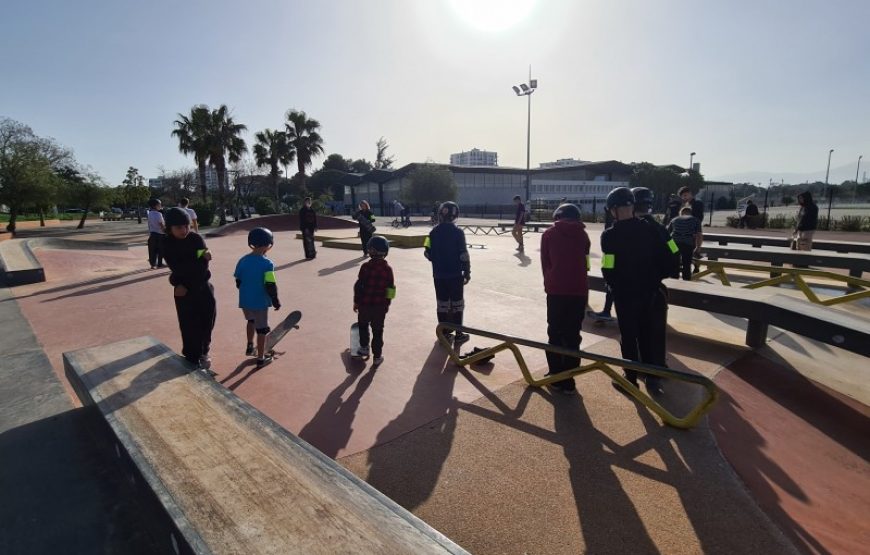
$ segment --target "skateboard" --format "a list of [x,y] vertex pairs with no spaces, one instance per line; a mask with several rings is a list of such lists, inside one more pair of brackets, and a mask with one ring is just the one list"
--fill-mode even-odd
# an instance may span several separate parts
[[314,258],[316,255],[316,250],[314,236],[314,232],[306,230],[302,232],[303,238],[303,242],[305,257],[308,259]]
[[360,332],[358,323],[354,322],[351,327],[350,334],[350,354],[353,359],[362,360],[367,360],[369,355],[362,355],[358,354],[361,348],[360,341]]
[[293,311],[282,321],[277,326],[271,330],[266,339],[265,352],[274,355],[274,348],[290,330],[299,328],[298,324],[302,317],[301,311]]

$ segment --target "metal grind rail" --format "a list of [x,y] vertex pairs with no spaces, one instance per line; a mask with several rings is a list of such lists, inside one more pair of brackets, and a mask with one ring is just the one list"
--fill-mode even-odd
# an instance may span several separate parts
[[[791,268],[779,266],[769,266],[735,262],[724,262],[716,260],[695,259],[694,263],[707,266],[706,268],[693,275],[691,279],[696,280],[709,275],[715,275],[724,286],[732,286],[731,281],[726,273],[726,269],[739,270],[767,274],[770,278],[741,285],[742,288],[755,289],[768,286],[776,286],[787,283],[792,283],[805,295],[808,300],[814,303],[827,306],[854,301],[870,296],[870,280],[823,270],[804,268]],[[820,298],[806,281],[805,277],[820,278],[847,284],[850,292],[842,295],[824,299]]]
[[[459,366],[464,367],[505,350],[511,351],[520,368],[526,382],[533,387],[541,387],[553,382],[595,371],[603,372],[626,391],[632,397],[661,418],[664,423],[676,428],[687,429],[694,427],[703,415],[710,410],[718,397],[718,388],[710,379],[702,375],[580,351],[575,351],[535,341],[448,323],[439,323],[435,330],[439,341],[447,350],[452,361]],[[629,369],[648,375],[698,385],[705,389],[705,397],[684,417],[675,416],[654,399],[629,382],[617,368]],[[518,346],[524,346],[574,358],[592,360],[590,364],[581,364],[574,368],[561,373],[536,379],[532,375]],[[455,350],[444,334],[445,330],[456,331],[500,341],[497,345],[483,349],[472,355],[463,357]]]

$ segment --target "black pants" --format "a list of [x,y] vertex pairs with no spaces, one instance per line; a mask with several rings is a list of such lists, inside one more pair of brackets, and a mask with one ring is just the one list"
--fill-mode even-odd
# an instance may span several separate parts
[[306,259],[312,259],[316,257],[316,247],[314,237],[316,231],[312,228],[304,228],[301,230],[303,237],[303,244],[305,256]]
[[175,304],[183,343],[182,354],[184,358],[193,363],[197,363],[202,355],[208,354],[216,318],[216,305],[213,287],[209,282],[194,290],[189,290],[184,297],[175,297]]
[[361,228],[360,231],[360,237],[362,246],[362,250],[364,254],[368,252],[367,245],[373,234],[373,233]]
[[604,307],[602,311],[609,314],[611,311],[613,304],[613,295],[609,287],[606,287],[606,294]]
[[687,281],[691,281],[692,273],[692,264],[694,249],[695,249],[694,244],[678,243],[679,253],[680,253],[681,275],[683,280]]
[[464,302],[463,294],[464,290],[463,277],[455,278],[438,278],[434,279],[437,307],[437,314],[438,322],[452,323],[461,326],[463,322]]
[[[621,337],[621,349],[623,358],[635,361],[662,366],[666,364],[666,345],[667,303],[666,290],[663,286],[648,294],[637,294],[621,295],[616,292],[614,298]],[[637,380],[637,372],[625,370],[626,376],[631,380]]]
[[[588,298],[583,296],[547,295],[547,323],[548,343],[574,351],[579,350],[581,339],[580,335],[584,313]],[[580,358],[565,356],[555,353],[547,352],[546,355],[550,374],[556,374],[580,366]]]
[[148,246],[148,257],[150,266],[163,266],[162,245],[164,234],[160,233],[150,232],[147,244]]
[[371,327],[371,344],[372,354],[374,358],[381,357],[383,345],[383,335],[385,318],[388,308],[386,305],[361,305],[358,311],[358,319],[360,339],[360,347],[369,347],[370,339],[369,327]]

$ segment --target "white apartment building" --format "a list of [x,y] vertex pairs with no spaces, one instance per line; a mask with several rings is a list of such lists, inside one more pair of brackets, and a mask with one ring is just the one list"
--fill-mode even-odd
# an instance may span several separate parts
[[474,148],[469,151],[465,151],[450,155],[450,164],[458,166],[485,166],[494,167],[498,166],[497,159],[497,152],[478,149]]

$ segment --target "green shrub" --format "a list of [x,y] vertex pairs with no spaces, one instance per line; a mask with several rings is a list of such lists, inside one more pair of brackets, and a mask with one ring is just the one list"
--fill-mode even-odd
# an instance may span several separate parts
[[581,221],[588,223],[597,223],[598,219],[597,214],[592,212],[586,211],[581,211]]
[[795,223],[794,217],[788,217],[783,214],[778,214],[773,216],[768,219],[768,227],[772,229],[786,229],[793,228]]
[[821,217],[821,215],[818,219],[817,230],[833,230],[833,228],[830,224],[834,223],[827,217]]
[[865,218],[861,216],[843,216],[838,224],[838,229],[845,231],[856,232],[862,230]]
[[215,217],[215,205],[211,203],[207,204],[191,204],[190,206],[196,213],[199,226],[211,226]]
[[738,228],[740,223],[740,218],[737,216],[727,216],[726,219],[726,223],[728,227]]
[[276,213],[274,207],[275,200],[268,197],[258,197],[254,203],[254,207],[257,214],[262,215],[267,215]]

